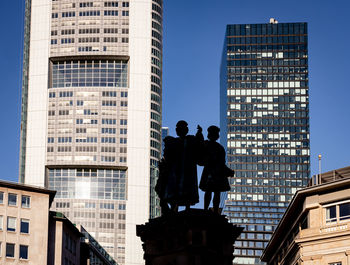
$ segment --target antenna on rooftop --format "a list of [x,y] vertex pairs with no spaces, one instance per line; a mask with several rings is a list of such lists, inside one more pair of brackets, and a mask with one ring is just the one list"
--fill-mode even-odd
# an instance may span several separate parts
[[319,167],[319,173],[317,177],[317,184],[321,184],[322,180],[321,179],[321,173],[322,175],[321,171],[322,173],[321,164],[321,158],[322,158],[321,154],[318,155]]
[[321,154],[318,155],[319,165],[319,175],[321,175],[321,158],[322,158]]

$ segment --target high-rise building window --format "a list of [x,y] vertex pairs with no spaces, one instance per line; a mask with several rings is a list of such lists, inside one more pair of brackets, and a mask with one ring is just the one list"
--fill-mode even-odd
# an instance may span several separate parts
[[[109,170],[105,169],[77,169],[71,168],[73,169],[49,169],[49,188],[57,190],[56,198],[65,198],[68,196],[68,192],[65,187],[67,187],[69,181],[69,186],[75,191],[70,193],[70,198],[75,199],[101,199],[122,200],[126,200],[126,171],[113,169]],[[103,162],[115,162],[115,156],[103,156]],[[112,188],[111,191],[99,188],[106,185]],[[65,181],[61,181],[61,176],[70,177]],[[89,189],[83,189],[79,187],[86,187],[87,183],[89,183]],[[96,185],[96,180],[99,185]],[[84,178],[80,177],[84,176]]]
[[0,204],[3,204],[4,202],[4,192],[0,192]]
[[[101,87],[127,87],[128,83],[128,63],[125,61],[118,61],[114,60],[102,61],[99,60],[95,61],[68,61],[64,62],[60,61],[56,62],[52,62],[52,69],[51,73],[52,77],[51,88],[67,87],[90,87],[94,86]],[[87,75],[86,72],[92,73]]]

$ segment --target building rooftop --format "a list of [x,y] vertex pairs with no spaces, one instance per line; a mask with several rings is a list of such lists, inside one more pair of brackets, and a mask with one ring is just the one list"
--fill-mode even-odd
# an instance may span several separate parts
[[31,192],[35,192],[39,193],[48,194],[50,197],[50,206],[55,196],[56,192],[55,190],[52,190],[37,186],[24,184],[17,183],[8,181],[0,180],[0,187],[5,187],[5,188],[21,190]]
[[350,177],[350,166],[349,166],[347,167],[346,167],[334,170],[319,174],[313,176],[310,180],[308,186],[312,186],[322,184],[331,182],[342,179]]

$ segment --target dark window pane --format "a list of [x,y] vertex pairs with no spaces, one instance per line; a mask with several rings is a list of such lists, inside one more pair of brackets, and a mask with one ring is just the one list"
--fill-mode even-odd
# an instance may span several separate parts
[[343,203],[345,204],[340,204],[339,207],[340,220],[343,220],[350,219],[350,203]]
[[15,244],[10,243],[6,243],[6,257],[14,257],[15,248]]
[[23,233],[29,233],[29,220],[25,219],[21,219],[21,223],[20,232]]
[[8,205],[11,206],[16,206],[17,204],[17,194],[13,194],[9,193],[8,196]]
[[20,259],[28,259],[28,246],[22,245],[20,245]]
[[331,207],[327,207],[326,210],[326,220],[327,222],[331,222],[336,221],[336,206],[329,206]]
[[22,203],[21,201],[22,208],[30,208],[30,197],[28,196],[22,195]]

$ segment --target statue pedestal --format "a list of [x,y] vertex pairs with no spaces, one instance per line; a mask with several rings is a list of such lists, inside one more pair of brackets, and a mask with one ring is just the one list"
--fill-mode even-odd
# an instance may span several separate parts
[[137,234],[143,242],[145,265],[228,265],[232,265],[234,248],[233,244],[244,228],[231,224],[224,216],[215,214],[211,212],[199,209],[191,209],[188,211],[184,211],[177,213],[172,213],[168,215],[149,220],[146,224],[137,226]]

